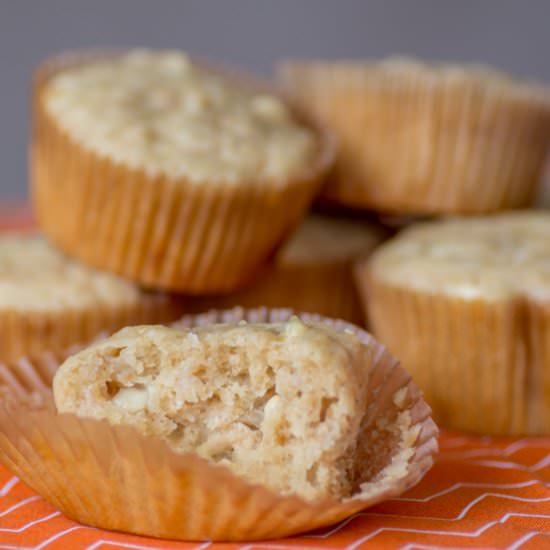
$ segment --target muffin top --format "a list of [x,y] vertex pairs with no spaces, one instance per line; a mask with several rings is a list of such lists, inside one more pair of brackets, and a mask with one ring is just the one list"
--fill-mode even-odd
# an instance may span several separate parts
[[[435,86],[441,85],[468,84],[483,90],[488,93],[500,92],[504,86],[507,93],[519,98],[540,99],[550,108],[549,90],[543,85],[537,82],[516,77],[490,66],[477,63],[432,62],[404,56],[392,56],[379,60],[350,60],[328,61],[316,60],[283,62],[280,66],[280,76],[291,84],[295,77],[306,74],[314,78],[323,79],[332,76],[331,87],[341,85],[344,90],[352,86],[361,86],[376,82],[377,86],[385,81],[388,86],[395,87],[394,78],[414,79],[421,77],[423,84]],[[417,91],[413,85],[410,92]],[[297,85],[303,84],[298,78]]]
[[113,275],[102,273],[73,262],[49,246],[43,238],[35,236],[2,235],[0,239],[0,308],[7,308],[18,311],[56,312],[68,309],[76,309],[97,306],[104,304],[111,306],[132,304],[143,298],[143,293],[135,286]]
[[545,300],[550,298],[550,213],[525,211],[478,218],[455,219],[418,225],[405,230],[375,251],[367,265],[372,276],[388,284],[434,294],[440,293],[465,299],[499,300],[521,296]]
[[319,154],[319,144],[314,132],[301,124],[279,98],[261,91],[257,87],[193,62],[183,52],[134,50],[128,53],[85,62],[59,72],[47,81],[44,98],[47,111],[72,139],[95,153],[135,169],[142,169],[153,175],[161,174],[173,178],[182,178],[195,183],[226,183],[265,182],[282,184],[307,172]]
[[352,261],[371,251],[383,239],[382,231],[375,225],[357,221],[314,214],[310,214],[301,224],[278,255],[277,264],[286,266],[288,265],[345,261]]

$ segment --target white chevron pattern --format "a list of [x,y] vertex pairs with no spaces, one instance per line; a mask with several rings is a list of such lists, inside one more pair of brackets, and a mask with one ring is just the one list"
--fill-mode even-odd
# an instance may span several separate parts
[[6,496],[15,485],[19,482],[19,478],[15,476],[14,476],[7,482],[4,485],[0,491],[0,497]]
[[45,522],[53,518],[61,515],[61,512],[57,511],[42,518],[37,519],[30,522],[18,528],[8,528],[0,527],[0,532],[13,533],[20,533],[25,531],[31,527],[40,523]]
[[504,461],[482,460],[471,461],[470,464],[473,464],[481,466],[486,466],[491,468],[510,469],[523,471],[528,472],[535,472],[543,469],[550,466],[550,453],[545,457],[535,464],[530,466],[527,466],[513,462]]
[[446,489],[432,494],[422,498],[402,497],[396,498],[391,500],[403,502],[428,502],[437,498],[451,493],[463,488],[477,488],[500,489],[509,489],[529,487],[535,485],[539,485],[550,488],[550,483],[546,483],[536,480],[533,480],[524,482],[509,484],[493,484],[475,483],[459,482]]
[[90,527],[77,525],[59,532],[51,536],[38,545],[32,550],[40,550],[44,548],[53,542],[75,531],[83,529],[93,529]]
[[[282,544],[272,544],[256,543],[252,543],[244,546],[240,546],[237,550],[288,550],[290,546]],[[292,544],[292,550],[330,550],[330,547],[322,546],[324,547],[307,546],[303,546]]]
[[[455,438],[442,444],[443,449],[452,448],[451,452],[442,452],[442,463],[458,460],[480,470],[491,469],[515,472],[516,482],[493,483],[462,480],[428,493],[421,497],[405,496],[388,501],[380,512],[375,509],[359,513],[330,528],[286,541],[232,545],[232,550],[285,550],[290,547],[296,550],[358,550],[364,546],[377,548],[376,540],[380,535],[407,534],[413,540],[400,546],[405,550],[431,550],[437,548],[460,548],[460,541],[479,539],[478,548],[489,548],[481,541],[490,541],[491,533],[512,519],[532,519],[538,522],[530,527],[548,524],[548,531],[537,529],[526,530],[518,537],[509,541],[508,550],[517,550],[536,537],[550,537],[550,478],[534,479],[527,474],[539,472],[550,466],[550,452],[530,465],[509,460],[515,453],[526,449],[540,451],[550,448],[550,440],[521,439],[500,448],[482,449],[480,439],[476,440],[477,447],[456,451],[460,447],[466,447],[473,440],[466,438]],[[45,549],[65,539],[64,547],[71,548],[72,535],[81,530],[97,531],[97,539],[87,545],[85,550],[98,550],[104,546],[132,550],[163,550],[162,542],[143,538],[143,543],[126,541],[107,536],[105,532],[93,528],[70,523],[57,511],[43,512],[22,525],[13,523],[9,518],[17,518],[18,511],[34,503],[39,508],[41,499],[23,486],[14,494],[24,493],[23,497],[12,497],[12,491],[19,481],[17,477],[4,477],[0,495],[7,505],[0,513],[0,549],[25,548],[25,546],[10,544],[5,536],[23,536],[27,531],[35,533],[57,518],[64,525],[58,531],[49,533],[30,549],[37,550]],[[457,513],[436,515],[438,499],[453,498],[453,494],[464,495],[465,490],[473,494]],[[476,517],[484,517],[482,512],[475,512],[479,509],[499,511],[493,519],[476,524]],[[212,543],[182,544],[186,550],[206,550]],[[414,516],[403,512],[407,503],[415,503]],[[348,537],[347,532],[359,533],[350,541],[340,542]],[[446,545],[435,544],[435,540],[453,541]],[[530,511],[533,505],[547,506],[539,510]],[[319,541],[319,545],[310,545],[307,541]],[[422,513],[422,507],[426,507],[431,513]],[[414,537],[424,537],[415,543]],[[435,537],[431,542],[425,537]],[[491,499],[491,506],[485,503]],[[333,538],[336,544],[330,544]]]
[[14,505],[10,507],[4,511],[0,513],[0,517],[2,517],[22,507],[31,502],[37,501],[40,500],[40,496],[33,496],[21,501]]
[[440,457],[446,459],[459,459],[470,458],[478,456],[510,456],[523,449],[529,448],[534,445],[538,448],[550,448],[550,441],[538,439],[529,439],[521,439],[510,444],[506,447],[501,449],[490,448],[470,449],[468,451],[460,452],[449,452],[444,450],[440,453]]
[[540,531],[530,531],[521,537],[511,545],[506,548],[506,550],[516,550],[520,548],[524,544],[533,538],[537,536],[543,536],[548,537],[550,534]]
[[[106,545],[128,549],[135,550],[164,550],[165,547],[156,545],[158,546],[143,545],[131,543],[110,541],[111,540],[101,539],[86,547],[86,550],[96,550],[102,546]],[[193,550],[198,550],[207,546],[200,545],[193,548]]]
[[[497,520],[488,523],[479,529],[471,533],[458,532],[454,531],[428,530],[408,528],[404,530],[401,528],[380,528],[360,540],[366,541],[383,532],[409,532],[414,533],[448,535],[470,537],[475,537],[497,524],[505,523],[509,519],[513,517],[528,517],[550,519],[550,515],[532,514],[509,512]],[[405,518],[412,520],[426,520],[452,522],[456,522],[461,520],[479,503],[489,497],[501,498],[515,501],[532,503],[537,502],[550,502],[550,497],[540,498],[528,498],[496,493],[484,493],[466,505],[456,517],[452,518],[421,516],[404,516],[400,514],[398,517]],[[366,516],[370,517],[377,516],[388,516],[391,514],[380,514],[364,512],[354,515],[323,535],[309,535],[310,537],[319,538],[328,538],[344,528],[352,521],[361,516]],[[345,548],[348,550],[354,550],[355,546],[352,545]]]

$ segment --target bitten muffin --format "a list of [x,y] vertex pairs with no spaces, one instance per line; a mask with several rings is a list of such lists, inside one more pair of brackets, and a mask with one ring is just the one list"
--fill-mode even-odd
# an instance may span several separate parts
[[177,452],[193,451],[212,462],[224,465],[251,482],[262,484],[283,494],[296,493],[309,499],[350,496],[357,489],[366,466],[364,452],[358,442],[367,409],[368,368],[375,360],[375,351],[361,343],[353,331],[339,332],[323,323],[305,322],[292,318],[289,322],[264,324],[226,324],[178,330],[160,326],[144,326],[123,329],[113,336],[69,358],[57,371],[53,385],[57,411],[106,420],[111,423],[132,425],[142,433],[161,437]]
[[311,202],[333,157],[331,141],[295,114],[284,102],[252,81],[191,61],[183,52],[136,50],[117,54],[78,54],[62,56],[45,63],[37,74],[34,96],[34,136],[32,150],[32,183],[34,203],[39,222],[51,239],[64,251],[93,266],[121,274],[145,285],[191,293],[230,291],[246,283],[262,267]]
[[144,292],[134,285],[115,276],[90,269],[68,259],[47,244],[43,238],[34,235],[22,236],[7,235],[0,236],[0,361],[7,362],[44,350],[60,351],[75,343],[86,342],[102,331],[112,332],[126,325],[175,320],[182,312],[180,302],[163,294]]
[[[344,321],[303,314],[298,322],[290,309],[236,308],[181,317],[170,329],[156,326],[128,329],[68,360],[63,367],[53,354],[16,364],[10,373],[0,368],[5,396],[0,401],[0,461],[68,518],[88,526],[173,540],[249,541],[286,537],[339,523],[371,506],[400,495],[418,483],[432,465],[437,449],[437,431],[428,406],[408,373],[370,334]],[[56,413],[50,385],[57,372],[53,388],[59,409],[77,413]]]
[[188,304],[193,311],[203,311],[211,308],[222,309],[239,305],[246,307],[287,307],[298,311],[318,313],[328,317],[343,319],[360,325],[364,323],[364,316],[352,273],[353,263],[369,254],[384,238],[385,232],[375,224],[315,214],[309,214],[276,256],[273,267],[266,275],[246,289],[226,296],[195,299]]
[[410,59],[390,58],[380,62],[288,62],[281,65],[279,73],[283,84],[311,113],[333,130],[339,139],[340,150],[334,175],[321,194],[328,201],[397,214],[483,213],[531,205],[550,144],[550,92],[534,83],[513,78],[488,67],[472,65],[432,64]]
[[400,359],[424,391],[436,417],[448,427],[492,434],[549,434],[550,427],[550,215],[535,211],[504,214],[485,218],[460,219],[421,224],[406,230],[379,248],[368,261],[357,267],[359,287],[368,294],[367,308],[373,332]]

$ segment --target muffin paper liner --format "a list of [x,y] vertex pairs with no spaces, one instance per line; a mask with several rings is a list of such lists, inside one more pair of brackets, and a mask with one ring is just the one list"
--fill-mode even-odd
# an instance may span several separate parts
[[224,296],[201,297],[189,300],[187,311],[198,312],[214,308],[221,309],[242,306],[248,308],[264,306],[274,308],[288,307],[298,311],[314,312],[329,317],[342,319],[361,326],[366,323],[362,307],[353,278],[351,260],[341,262],[322,263],[307,265],[278,265],[247,288]]
[[532,203],[550,143],[550,94],[535,86],[457,76],[451,72],[435,76],[415,70],[380,70],[374,66],[355,67],[345,63],[335,66],[331,64],[288,62],[281,65],[279,75],[288,90],[307,108],[335,132],[340,142],[340,151],[332,179],[328,181],[321,195],[324,200],[391,213],[414,214],[458,213],[483,213],[526,206]]
[[[133,428],[67,414],[56,415],[50,388],[52,377],[62,358],[51,354],[0,368],[0,380],[3,398],[0,402],[0,460],[26,483],[69,517],[89,525],[157,537],[190,540],[253,540],[286,536],[335,523],[366,507],[401,493],[418,482],[432,464],[437,447],[437,429],[430,416],[430,410],[410,377],[371,335],[350,324],[313,315],[299,314],[303,319],[325,321],[338,330],[352,330],[377,353],[370,372],[368,412],[361,444],[372,449],[372,458],[365,472],[361,492],[345,500],[306,501],[296,496],[281,496],[263,487],[249,484],[222,466],[213,465],[193,454],[176,454],[161,439],[141,436]],[[237,309],[184,317],[175,327],[202,325],[217,322],[236,322],[244,318],[252,322],[285,321],[293,315],[291,310]]]
[[[97,59],[117,54],[112,52],[88,52],[62,55],[47,62],[38,70],[35,80],[33,103],[33,141],[31,149],[31,176],[33,201],[38,221],[44,232],[65,252],[93,266],[120,274],[147,286],[189,293],[228,292],[244,285],[257,274],[301,217],[316,193],[334,158],[334,142],[326,132],[318,131],[320,148],[317,160],[294,180],[275,182],[247,181],[237,184],[221,181],[194,183],[185,179],[149,174],[144,170],[129,167],[87,150],[68,136],[48,113],[41,98],[49,79],[60,71]],[[243,82],[248,78],[232,75]]]
[[427,401],[433,409],[435,419],[444,426],[454,429],[494,435],[540,435],[550,433],[550,304],[539,303],[526,297],[513,297],[502,301],[465,300],[458,297],[419,292],[409,288],[398,288],[387,284],[359,268],[357,280],[362,294],[368,293],[367,305],[373,333],[398,356],[425,394]]
[[168,322],[178,318],[184,311],[184,303],[182,299],[161,294],[146,293],[136,303],[120,305],[100,305],[93,307],[44,312],[34,311],[0,310],[0,362],[10,362],[24,356],[34,355],[44,351],[61,351],[74,344],[89,341],[102,331],[113,332],[125,326],[150,323]]

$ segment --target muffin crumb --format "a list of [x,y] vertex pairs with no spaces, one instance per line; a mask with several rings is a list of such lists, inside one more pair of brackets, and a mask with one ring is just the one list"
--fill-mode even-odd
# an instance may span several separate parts
[[357,451],[362,422],[366,414],[367,374],[373,355],[354,335],[335,331],[324,324],[304,322],[294,316],[288,323],[272,324],[240,323],[179,330],[158,326],[146,326],[127,328],[68,359],[57,371],[53,386],[57,411],[107,420],[113,424],[130,424],[142,433],[161,437],[177,452],[195,452],[212,462],[224,465],[251,481],[263,484],[284,494],[295,493],[310,499],[326,497],[349,498],[357,488],[355,481],[366,457]]

